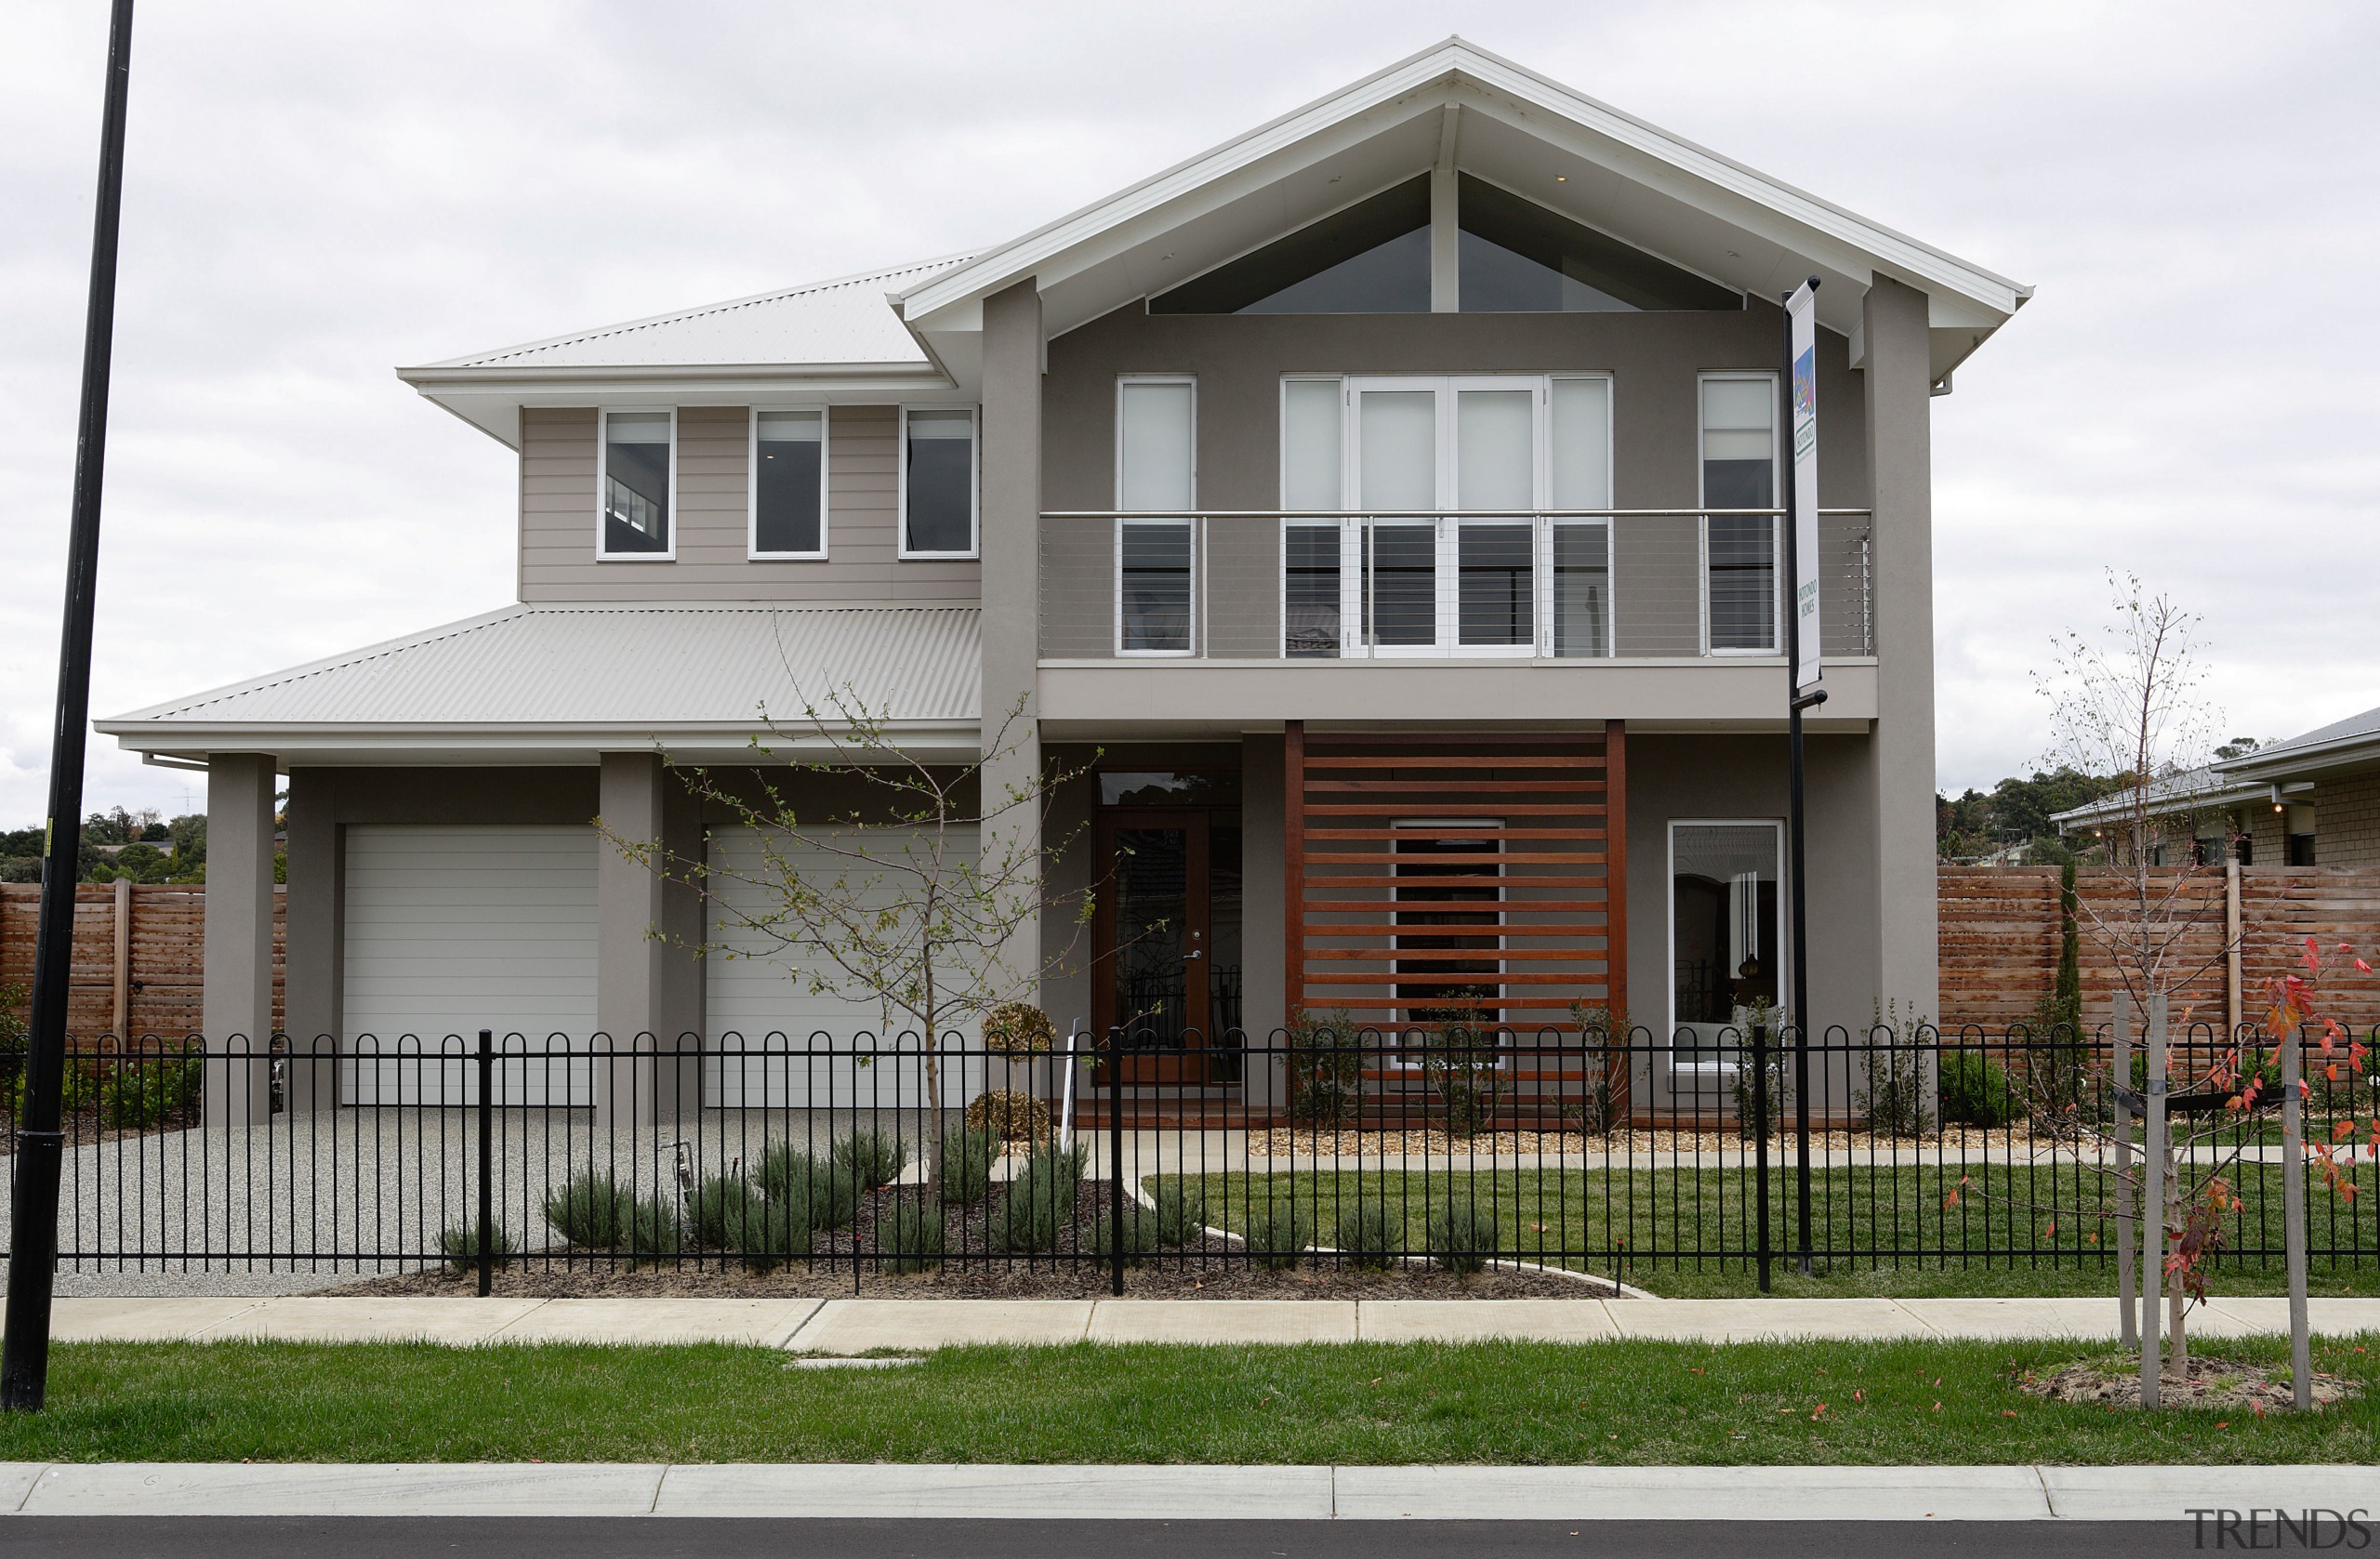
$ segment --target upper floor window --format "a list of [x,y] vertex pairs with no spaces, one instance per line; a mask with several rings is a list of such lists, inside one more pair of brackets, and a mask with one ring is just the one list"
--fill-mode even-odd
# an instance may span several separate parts
[[756,559],[822,559],[826,556],[826,412],[817,409],[799,411],[755,410],[752,419],[749,554]]
[[905,409],[901,477],[901,557],[973,557],[977,548],[977,487],[975,452],[975,412],[965,408]]
[[[1769,509],[1775,508],[1778,483],[1776,449],[1777,379],[1772,374],[1707,375],[1700,381],[1700,501],[1705,509]],[[1778,579],[1779,520],[1773,515],[1713,514],[1703,518],[1706,644],[1711,653],[1775,653],[1779,641]]]
[[1117,509],[1162,516],[1146,519],[1117,518],[1115,629],[1119,654],[1187,654],[1194,647],[1193,604],[1197,522],[1185,515],[1195,503],[1195,384],[1187,378],[1127,377],[1117,382]]
[[[1282,653],[1289,657],[1400,654],[1605,656],[1612,653],[1608,518],[1591,512],[1609,508],[1610,380],[1600,376],[1286,379],[1283,391]],[[1355,511],[1306,520],[1298,511]]]
[[672,519],[675,476],[675,412],[666,411],[602,412],[602,429],[599,446],[599,485],[600,502],[599,557],[667,561],[673,556]]

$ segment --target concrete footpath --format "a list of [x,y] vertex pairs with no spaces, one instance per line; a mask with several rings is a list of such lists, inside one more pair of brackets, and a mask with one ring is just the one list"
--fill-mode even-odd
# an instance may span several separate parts
[[[53,1334],[60,1341],[270,1340],[345,1342],[421,1340],[456,1345],[556,1342],[621,1344],[715,1341],[835,1355],[973,1344],[1060,1345],[1079,1342],[1273,1343],[1532,1341],[1573,1343],[1634,1338],[1720,1342],[1778,1338],[1986,1340],[2115,1337],[2118,1315],[2111,1299],[1871,1299],[1392,1301],[872,1300],[330,1298],[59,1299]],[[2286,1300],[2219,1299],[2191,1313],[2194,1337],[2285,1332]],[[2313,1328],[2329,1336],[2380,1330],[2380,1298],[2318,1298],[2309,1301]]]
[[0,1464],[0,1530],[7,1516],[549,1516],[1026,1520],[1319,1521],[2191,1522],[2194,1512],[2227,1504],[2314,1510],[2363,1518],[2380,1504],[2380,1471],[2347,1466],[1884,1467],[1091,1466],[819,1464]]

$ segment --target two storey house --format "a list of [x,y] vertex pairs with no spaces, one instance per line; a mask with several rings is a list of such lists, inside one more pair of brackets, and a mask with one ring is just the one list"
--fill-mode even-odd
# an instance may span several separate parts
[[[287,778],[286,1028],[294,1036],[837,1034],[878,1028],[879,1012],[823,1000],[769,960],[693,958],[718,906],[605,844],[595,826],[686,855],[747,860],[755,843],[688,796],[681,767],[750,763],[753,733],[838,690],[883,713],[892,740],[931,763],[966,763],[1018,712],[991,783],[1064,771],[1053,817],[1078,843],[1046,864],[1050,903],[1094,887],[1100,910],[1083,953],[1029,991],[1057,1020],[1188,1055],[1308,1011],[1393,1026],[1465,1017],[1529,1031],[1601,1011],[1675,1039],[1677,1062],[1644,1080],[1657,1101],[1806,947],[1812,1022],[1863,1024],[1882,1000],[1930,1013],[1936,992],[1930,404],[2030,290],[1453,39],[1088,206],[990,248],[401,370],[421,394],[520,454],[518,601],[493,613],[99,722],[129,749],[207,772],[210,824],[205,1027],[215,1037],[271,1028],[273,796]],[[1808,924],[1780,893],[1787,791],[1779,297],[1815,275],[1824,702],[1808,719]]]

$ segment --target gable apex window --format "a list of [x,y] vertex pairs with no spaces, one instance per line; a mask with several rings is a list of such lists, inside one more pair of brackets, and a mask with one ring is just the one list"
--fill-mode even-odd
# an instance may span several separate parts
[[826,556],[826,410],[774,410],[755,408],[751,416],[749,511],[751,518],[748,555],[755,560],[821,560]]
[[[1743,295],[1471,174],[1460,174],[1456,182],[1456,305],[1461,312],[1741,311]],[[1152,314],[1427,313],[1432,309],[1430,175],[1422,175],[1365,198],[1147,300]]]
[[1426,174],[1357,202],[1149,300],[1148,311],[1159,314],[1236,314],[1417,313],[1430,311],[1430,180]]
[[976,425],[973,408],[923,407],[904,409],[900,474],[901,528],[899,555],[904,558],[973,558],[977,552],[977,511]]
[[599,453],[599,560],[668,561],[674,557],[672,524],[676,469],[675,410],[602,411]]

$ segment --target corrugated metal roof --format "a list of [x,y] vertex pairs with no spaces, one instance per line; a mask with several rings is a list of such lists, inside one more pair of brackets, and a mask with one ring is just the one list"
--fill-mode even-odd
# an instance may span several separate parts
[[2360,737],[2380,736],[2380,708],[2373,708],[2260,748],[2223,766],[2246,766],[2280,757],[2285,757],[2296,750],[2320,746]]
[[885,298],[889,290],[916,284],[970,257],[955,256],[790,288],[453,359],[431,366],[449,368],[661,366],[707,364],[923,363],[925,357]]
[[979,612],[972,608],[830,608],[736,605],[521,605],[97,722],[103,731],[129,733],[183,724],[213,726],[614,726],[641,729],[756,721],[763,707],[776,720],[799,721],[806,700],[822,707],[829,695],[847,687],[870,711],[901,721],[973,721],[980,703]]

